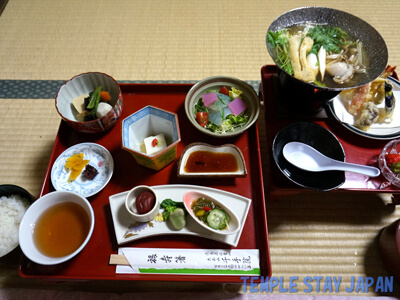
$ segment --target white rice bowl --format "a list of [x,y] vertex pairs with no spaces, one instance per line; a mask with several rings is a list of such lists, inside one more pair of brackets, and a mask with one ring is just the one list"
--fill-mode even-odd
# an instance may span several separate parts
[[30,205],[30,200],[18,195],[12,195],[8,197],[6,196],[0,196],[0,257],[1,257],[9,253],[19,245],[19,226],[22,218]]

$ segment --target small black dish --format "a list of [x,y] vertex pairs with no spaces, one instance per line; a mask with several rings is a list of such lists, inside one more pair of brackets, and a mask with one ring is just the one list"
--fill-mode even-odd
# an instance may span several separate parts
[[331,158],[341,161],[345,161],[345,152],[339,140],[327,129],[317,124],[310,122],[297,122],[287,126],[278,132],[274,139],[272,146],[273,158],[278,167],[287,178],[296,184],[302,187],[314,190],[323,191],[327,191],[335,189],[344,184],[345,180],[345,171],[333,171],[315,172],[305,171],[293,165],[284,158],[282,151],[283,147],[289,142],[295,141],[304,143],[313,147],[322,153]]
[[7,197],[13,195],[18,195],[29,200],[32,204],[36,199],[36,198],[23,188],[19,186],[10,184],[4,184],[0,185],[0,197],[6,196]]
[[[36,200],[36,198],[23,188],[19,186],[11,184],[4,184],[0,185],[0,197],[9,197],[12,195],[18,195],[23,198],[28,200],[31,204]],[[5,253],[4,254],[0,256],[0,260],[3,257],[8,256],[14,250],[18,248],[18,246],[12,249],[10,248],[9,252]]]

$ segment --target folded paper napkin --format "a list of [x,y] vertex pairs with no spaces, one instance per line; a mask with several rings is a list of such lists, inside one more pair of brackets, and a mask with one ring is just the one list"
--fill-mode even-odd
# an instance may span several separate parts
[[116,270],[116,274],[137,274],[141,273],[156,274],[181,274],[204,275],[237,275],[260,276],[260,271],[259,250],[253,249],[169,249],[147,248],[129,248],[119,248],[118,255],[124,255],[128,261],[130,265],[117,265]]

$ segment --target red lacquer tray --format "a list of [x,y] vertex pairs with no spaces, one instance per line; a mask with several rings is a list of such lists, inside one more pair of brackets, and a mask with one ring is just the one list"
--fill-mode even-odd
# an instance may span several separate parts
[[[137,185],[150,185],[183,184],[202,185],[235,193],[251,199],[252,203],[237,249],[260,249],[261,276],[271,276],[271,269],[267,225],[259,140],[257,123],[240,136],[230,138],[212,138],[197,131],[186,117],[184,107],[185,96],[193,84],[120,84],[124,100],[122,116],[114,128],[104,134],[82,134],[71,129],[62,120],[41,191],[41,196],[54,190],[50,176],[52,165],[59,155],[72,145],[84,142],[94,142],[106,147],[114,158],[114,173],[109,183],[102,191],[87,199],[91,202],[95,216],[95,226],[93,234],[87,246],[74,258],[68,262],[57,266],[43,266],[33,263],[22,255],[19,272],[22,277],[28,277],[61,280],[91,279],[96,280],[142,280],[179,281],[242,282],[238,276],[172,275],[134,274],[115,274],[116,266],[108,265],[110,254],[116,254],[119,247],[116,240],[109,202],[109,196],[126,191]],[[178,146],[178,156],[176,160],[158,172],[138,165],[132,156],[121,148],[121,120],[147,105],[152,105],[178,114],[182,142]],[[226,179],[182,179],[177,177],[177,161],[184,147],[193,142],[204,142],[214,145],[232,143],[238,146],[243,152],[248,172],[246,178]],[[131,242],[122,246],[127,247],[158,248],[172,248],[229,249],[231,246],[208,239],[191,236],[168,235],[151,237]]]
[[[332,116],[325,112],[305,115],[297,114],[278,113],[282,101],[279,97],[279,85],[278,70],[277,66],[267,65],[262,67],[261,71],[260,100],[264,102],[266,129],[269,151],[271,151],[274,138],[279,131],[286,126],[294,122],[305,121],[313,122],[322,126],[329,130],[338,138],[342,145],[346,155],[346,161],[352,163],[377,166],[377,159],[382,149],[388,141],[372,139],[359,135],[347,129],[343,126]],[[269,200],[275,199],[279,196],[307,191],[307,190],[295,184],[283,175],[276,165],[272,155],[268,155],[269,163],[269,169],[264,171],[268,185]],[[382,189],[381,184],[386,181],[382,175],[376,178],[366,180],[364,175],[360,175],[355,173],[345,172],[345,183],[336,190],[342,190],[364,192],[395,193],[400,193],[400,190],[390,185]]]

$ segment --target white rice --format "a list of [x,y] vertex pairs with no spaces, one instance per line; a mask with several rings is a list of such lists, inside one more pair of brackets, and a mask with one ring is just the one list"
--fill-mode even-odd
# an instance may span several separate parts
[[18,195],[12,195],[9,197],[4,196],[0,197],[0,257],[1,257],[10,252],[19,245],[19,226],[23,216],[30,204],[29,200]]

